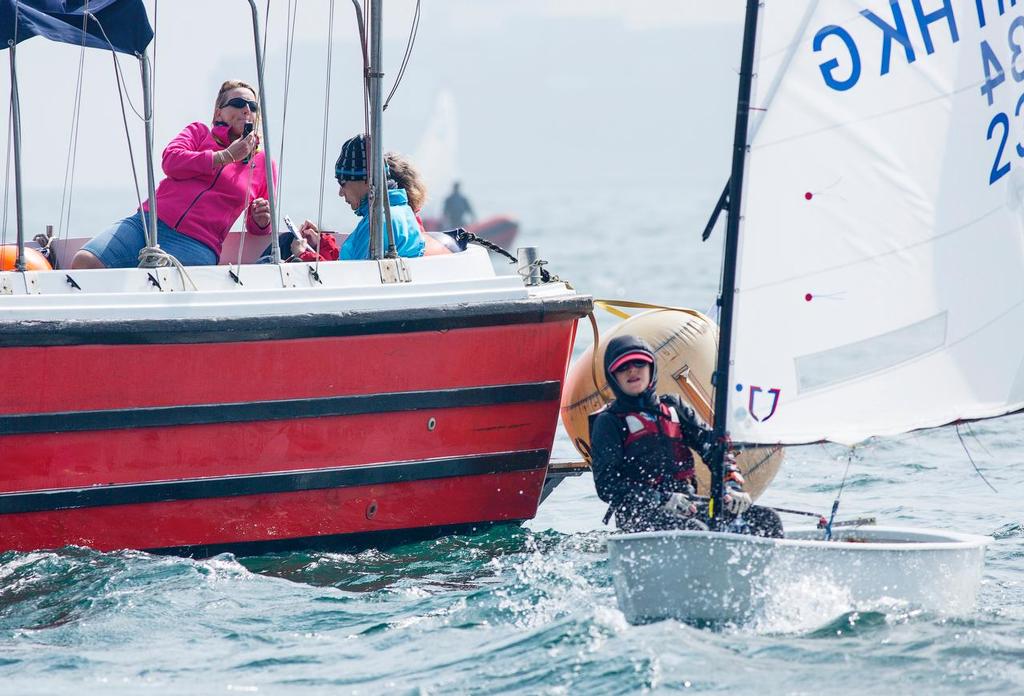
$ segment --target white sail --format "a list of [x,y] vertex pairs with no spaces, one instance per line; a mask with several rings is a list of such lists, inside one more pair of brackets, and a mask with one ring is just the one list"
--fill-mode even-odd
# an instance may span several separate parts
[[996,416],[1024,408],[1024,4],[987,0],[877,0],[813,2],[766,0],[762,11],[752,109],[755,114],[744,181],[731,357],[728,428],[737,442],[794,443],[827,440],[848,443],[956,421]]
[[459,178],[458,161],[458,113],[453,93],[447,89],[442,89],[437,95],[432,113],[414,153],[414,160],[428,184],[432,194],[428,201],[428,209],[433,215],[440,216],[444,198],[452,188],[452,183]]

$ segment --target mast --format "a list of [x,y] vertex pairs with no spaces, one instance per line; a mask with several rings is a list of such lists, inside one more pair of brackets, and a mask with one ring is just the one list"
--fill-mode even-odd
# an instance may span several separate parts
[[383,77],[382,64],[382,28],[383,0],[369,0],[370,16],[369,38],[370,42],[370,63],[368,67],[367,78],[369,85],[370,123],[368,163],[369,185],[369,219],[370,229],[369,254],[372,259],[381,258],[381,239],[380,232],[383,228],[384,216],[384,200],[387,195],[387,186],[384,176],[384,167],[382,143],[382,123],[383,107],[381,94]]
[[21,154],[21,138],[20,105],[18,91],[15,50],[16,50],[15,40],[8,40],[11,80],[11,101],[14,150],[15,191],[17,250],[15,265],[15,270],[23,272],[26,268],[24,245],[25,241],[24,236]]
[[137,56],[141,64],[144,110],[148,199],[149,203],[148,230],[148,238],[147,242],[150,247],[158,247],[157,220],[157,203],[155,195],[155,179],[153,155],[153,108],[152,79],[148,51],[144,51]]
[[258,15],[258,11],[254,0],[249,0],[252,16],[259,95],[259,105],[262,112],[260,120],[262,127],[262,142],[265,159],[265,168],[268,197],[271,219],[271,237],[274,241],[270,244],[273,262],[276,264],[281,262],[278,238],[278,229],[276,199],[273,177],[273,167],[270,157],[271,151],[269,133],[269,124],[267,104],[265,93],[263,58],[261,48]]
[[[713,432],[716,443],[723,443],[726,436],[726,429],[730,382],[729,369],[741,205],[753,71],[753,65],[760,0],[747,0],[744,29],[732,162],[728,198],[728,214],[721,291],[718,301],[720,309],[720,332],[717,362],[713,383],[715,391],[714,426]],[[711,501],[710,516],[713,522],[719,519],[722,511],[722,499],[725,493],[723,457],[726,448],[719,446],[711,460]]]

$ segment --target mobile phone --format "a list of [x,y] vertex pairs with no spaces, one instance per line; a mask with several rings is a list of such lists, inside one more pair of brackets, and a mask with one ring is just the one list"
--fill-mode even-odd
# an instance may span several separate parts
[[[254,128],[254,124],[251,122],[246,122],[243,128],[243,132],[242,137],[244,138],[249,136],[253,132]],[[255,148],[241,161],[245,164],[248,164],[252,156],[255,152],[256,148]]]
[[283,216],[283,221],[288,231],[298,238],[303,240],[303,238],[288,215]]

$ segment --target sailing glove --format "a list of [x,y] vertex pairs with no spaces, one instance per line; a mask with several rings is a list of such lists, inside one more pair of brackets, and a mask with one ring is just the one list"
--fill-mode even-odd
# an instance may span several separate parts
[[735,515],[740,515],[747,511],[752,505],[752,497],[747,493],[740,490],[731,490],[723,497],[723,503],[727,511]]
[[662,504],[661,509],[666,512],[686,517],[696,514],[697,509],[695,505],[685,493],[676,492],[668,494],[667,500]]

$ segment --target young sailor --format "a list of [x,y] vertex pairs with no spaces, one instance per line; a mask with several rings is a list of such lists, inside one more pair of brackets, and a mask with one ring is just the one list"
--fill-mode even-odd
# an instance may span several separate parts
[[[646,342],[634,336],[625,335],[614,338],[608,344],[604,361],[606,378],[617,399],[591,416],[592,469],[598,496],[610,505],[605,521],[614,513],[617,528],[627,532],[670,529],[706,529],[707,501],[697,499],[695,463],[691,448],[706,459],[714,448],[712,432],[676,395],[656,395],[657,367],[653,352]],[[727,517],[740,523],[736,528],[760,536],[782,537],[782,526],[777,514],[768,508],[753,506],[750,495],[743,491],[743,477],[730,452],[725,459],[727,493],[723,501]]]

